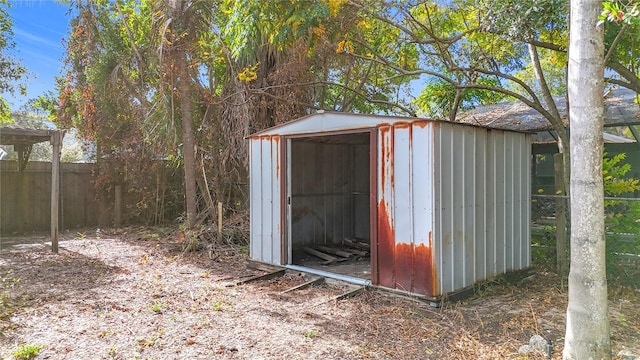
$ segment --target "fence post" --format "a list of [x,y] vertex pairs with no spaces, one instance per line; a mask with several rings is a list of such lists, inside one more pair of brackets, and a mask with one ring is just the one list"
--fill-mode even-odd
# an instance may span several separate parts
[[218,202],[218,209],[217,213],[218,217],[218,233],[219,239],[220,239],[222,235],[223,223],[223,204],[222,202]]
[[559,275],[564,276],[567,272],[568,267],[567,250],[567,224],[566,211],[568,207],[568,200],[564,196],[566,193],[564,183],[564,177],[563,154],[559,153],[554,155],[554,173],[555,191],[556,195],[563,196],[556,200],[555,208],[556,222],[556,248],[557,260],[556,267]]
[[114,223],[116,228],[120,228],[122,221],[122,186],[120,185],[115,185],[114,190],[115,194],[114,199],[115,197],[114,212]]

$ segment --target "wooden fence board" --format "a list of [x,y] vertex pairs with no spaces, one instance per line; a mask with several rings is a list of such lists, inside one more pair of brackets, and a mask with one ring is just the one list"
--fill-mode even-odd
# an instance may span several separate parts
[[[20,173],[16,161],[0,161],[0,235],[10,235],[16,233],[46,231],[50,230],[51,198],[51,163],[45,162],[29,162],[24,172]],[[99,225],[97,197],[92,175],[94,164],[83,164],[60,163],[61,174],[60,185],[61,198],[59,222],[61,229],[95,226]]]

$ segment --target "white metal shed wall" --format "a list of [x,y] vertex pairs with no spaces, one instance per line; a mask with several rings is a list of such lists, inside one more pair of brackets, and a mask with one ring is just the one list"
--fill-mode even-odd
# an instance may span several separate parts
[[250,255],[252,259],[274,264],[281,264],[282,260],[281,239],[282,234],[281,201],[282,194],[281,179],[281,158],[280,137],[276,135],[251,139],[250,145],[250,170]]
[[438,123],[435,139],[435,225],[436,249],[435,253],[439,295],[467,287],[478,281],[511,271],[523,269],[530,266],[529,222],[530,214],[530,157],[531,145],[527,134],[456,125],[449,123]]
[[438,123],[431,121],[416,122],[382,125],[378,128],[377,171],[378,190],[377,229],[378,250],[377,257],[378,285],[424,295],[434,295],[434,267],[432,250],[439,246],[433,237],[434,225],[433,208],[434,160],[434,130]]

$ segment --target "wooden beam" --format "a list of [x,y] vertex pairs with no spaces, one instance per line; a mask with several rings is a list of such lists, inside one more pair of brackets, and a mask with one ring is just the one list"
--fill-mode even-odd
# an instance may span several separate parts
[[332,248],[324,246],[317,246],[317,249],[325,253],[331,254],[343,257],[344,258],[349,258],[353,256],[353,254],[349,252],[342,250],[334,248]]
[[282,268],[282,267],[249,259],[249,260],[246,261],[246,267],[250,269],[266,272],[271,272],[279,270],[283,269]]
[[313,249],[308,247],[304,247],[303,250],[308,253],[317,257],[324,260],[323,264],[329,264],[334,262],[338,260],[337,258],[332,256]]
[[50,142],[53,147],[52,163],[51,194],[51,233],[52,253],[58,253],[59,227],[59,206],[60,184],[60,159],[62,143],[64,132],[58,131],[52,131]]
[[366,287],[360,287],[346,292],[335,297],[334,300],[338,301],[343,300],[360,295],[366,291]]
[[280,293],[283,294],[295,291],[304,289],[306,288],[324,283],[325,279],[324,277],[320,277],[313,279],[304,283],[291,288],[285,290]]
[[313,305],[314,306],[318,306],[325,303],[333,301],[339,301],[351,298],[359,295],[367,291],[367,287],[357,287],[357,288],[349,290],[339,295],[321,301]]
[[366,250],[370,250],[370,245],[358,241],[354,239],[345,238],[343,242],[344,245],[356,248],[357,249]]
[[283,269],[275,271],[271,272],[261,275],[254,276],[247,279],[241,280],[236,283],[236,285],[240,285],[245,284],[256,281],[267,280],[285,275],[286,269]]

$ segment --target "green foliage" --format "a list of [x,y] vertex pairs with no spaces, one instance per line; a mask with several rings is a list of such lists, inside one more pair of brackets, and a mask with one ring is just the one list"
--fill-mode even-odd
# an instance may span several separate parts
[[[554,96],[562,96],[566,94],[566,54],[539,48],[537,49],[540,56],[540,62],[550,94]],[[531,63],[527,63],[520,69],[515,72],[515,76],[522,80],[535,92],[537,96],[541,97],[543,89],[534,74],[533,66]],[[508,88],[524,96],[528,94],[519,86],[509,83]]]
[[[140,180],[153,175],[153,158],[171,159],[171,166],[184,165],[185,139],[181,133],[183,110],[192,115],[199,161],[214,188],[213,197],[225,198],[233,183],[245,180],[248,152],[243,138],[253,132],[320,109],[383,114],[425,114],[435,117],[448,117],[459,93],[460,109],[519,97],[548,109],[540,99],[545,90],[557,95],[565,91],[565,76],[568,10],[563,0],[499,0],[430,2],[371,0],[270,1],[248,0],[193,1],[176,10],[163,1],[100,0],[91,2],[79,2],[68,41],[66,71],[59,83],[60,99],[56,121],[61,127],[78,129],[82,137],[98,144],[99,171],[96,186],[108,191],[121,182],[138,198],[136,208],[141,215],[150,211],[162,186]],[[638,29],[629,27],[610,58],[631,69],[637,69]],[[527,44],[534,41],[549,89],[543,89],[534,74]],[[612,45],[623,24],[607,22],[608,45]],[[189,101],[181,102],[177,90],[181,79],[188,79]],[[187,57],[189,74],[177,76],[179,56]],[[49,111],[57,102],[39,98],[38,107]]]
[[607,21],[613,23],[622,23],[627,24],[640,23],[640,2],[634,1],[605,1],[603,4],[603,10],[599,18],[601,24]]
[[35,358],[38,354],[42,347],[41,345],[25,344],[20,344],[12,353],[13,357],[17,359],[22,359],[26,360]]
[[[506,98],[505,95],[498,93],[476,89],[460,89],[461,95],[460,103],[458,109],[453,109],[456,96],[456,89],[450,82],[440,81],[436,81],[426,85],[422,91],[412,102],[417,106],[419,114],[425,114],[430,117],[447,119],[451,111],[456,110],[463,111],[471,109],[480,104],[489,104],[496,103]],[[493,86],[497,85],[494,79],[487,78],[483,81],[489,86]]]
[[167,303],[165,302],[154,301],[150,308],[150,311],[156,314],[158,314],[162,313],[167,306]]
[[231,51],[231,55],[241,63],[246,65],[255,63],[259,60],[256,56],[261,48],[265,46],[273,48],[269,52],[280,51],[292,45],[295,40],[304,37],[314,28],[318,28],[323,19],[330,17],[330,9],[328,3],[321,1],[312,2],[300,0],[295,0],[288,2],[277,1],[271,2],[266,2],[258,0],[224,0],[221,7],[229,14],[224,31],[224,38]]
[[[619,283],[627,285],[639,286],[640,267],[633,271],[633,260],[628,259],[640,255],[640,205],[640,201],[633,201],[622,198],[605,200],[605,226],[608,233],[606,245],[607,257],[607,273],[609,278]],[[626,156],[623,152],[612,157],[605,156],[603,160],[603,175],[605,195],[610,196],[624,196],[640,189],[639,180],[627,177],[631,167],[628,163],[624,163]]]
[[629,324],[624,314],[620,314],[617,319],[622,326],[624,327],[628,327],[629,325]]
[[26,94],[26,86],[23,82],[26,76],[26,69],[21,65],[19,60],[7,53],[16,46],[13,40],[13,23],[8,11],[9,3],[5,0],[0,0],[0,125],[10,121],[10,108],[8,102],[3,98],[1,94],[14,94],[18,93],[24,95]]
[[541,271],[547,271],[556,272],[556,228],[554,224],[550,226],[545,226],[544,229],[532,231],[531,236],[531,259],[534,266]]
[[520,0],[486,0],[480,2],[479,6],[485,10],[480,13],[484,14],[481,23],[488,31],[498,33],[510,39],[521,41],[526,41],[546,36],[544,34],[561,34],[566,32],[566,28],[568,15],[568,6],[565,0],[536,0],[532,1]]
[[640,26],[640,2],[633,0],[623,1],[607,1],[603,2],[603,10],[599,18],[599,24],[604,24],[605,34],[605,42],[607,49],[607,65],[615,70],[617,75],[612,77],[615,83],[634,90],[640,94],[640,73],[637,71],[640,66]]
[[304,334],[303,333],[304,337],[311,339],[316,338],[318,335],[318,330],[316,329],[312,329],[308,331],[307,330]]
[[223,311],[227,308],[228,304],[226,302],[222,301],[216,301],[211,307],[212,311],[214,312],[218,312]]
[[55,122],[57,118],[57,110],[58,102],[57,95],[51,91],[47,91],[47,92],[35,98],[28,101],[26,107],[29,112],[39,115],[44,116],[51,122]]
[[[153,3],[130,0],[77,2],[66,51],[65,70],[57,85],[59,99],[39,98],[34,106],[49,114],[53,106],[56,111],[53,117],[60,128],[77,130],[78,135],[96,151],[96,173],[95,184],[100,197],[113,196],[114,185],[122,185],[131,201],[127,204],[126,212],[131,222],[156,223],[174,218],[180,206],[179,184],[172,182],[176,169],[161,159],[171,157],[180,158],[179,145],[181,141],[180,120],[176,113],[179,108],[164,91],[166,87],[172,86],[171,73],[158,66],[166,53],[157,52],[164,33],[152,28],[154,18]],[[166,108],[165,100],[171,104]]]
[[[621,153],[609,158],[606,153],[603,160],[603,175],[605,194],[607,196],[618,196],[632,193],[640,189],[640,180],[627,177],[627,173],[631,170],[631,165],[623,162],[626,158],[626,154]],[[605,200],[605,213],[606,217],[605,222],[607,231],[614,233],[640,234],[640,223],[637,222],[640,217],[640,201],[632,201],[621,199],[619,200]]]
[[627,163],[622,163],[626,158],[626,153],[620,153],[608,158],[605,152],[603,160],[603,177],[605,194],[609,196],[617,196],[626,193],[631,193],[637,190],[640,190],[640,180],[630,178],[626,178],[626,174],[631,170],[631,165]]

